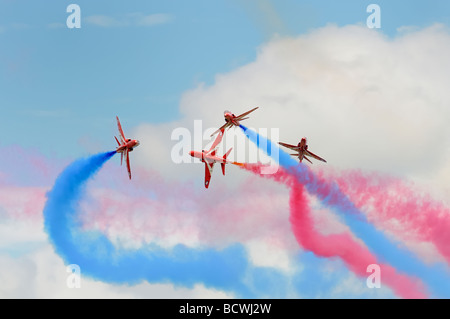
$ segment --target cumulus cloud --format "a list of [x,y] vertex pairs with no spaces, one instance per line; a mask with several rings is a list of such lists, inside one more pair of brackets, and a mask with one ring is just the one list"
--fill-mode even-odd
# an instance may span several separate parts
[[[171,134],[176,127],[184,127],[194,133],[193,121],[200,118],[204,129],[221,125],[223,121],[222,113],[227,108],[237,114],[255,106],[261,107],[244,124],[258,128],[278,128],[280,140],[290,143],[296,143],[304,136],[308,137],[310,149],[326,159],[330,166],[341,168],[357,168],[375,170],[422,180],[438,184],[440,188],[448,187],[450,147],[449,128],[446,122],[450,114],[450,91],[446,88],[450,78],[450,35],[447,29],[440,25],[400,34],[394,38],[389,38],[378,32],[362,26],[339,27],[330,25],[297,37],[278,37],[260,47],[255,61],[225,74],[218,74],[213,85],[202,84],[184,93],[180,102],[181,121],[160,125],[146,124],[136,128],[134,133],[143,141],[142,149],[158,145],[158,156],[149,151],[141,151],[138,161],[141,165],[157,167],[168,174],[182,175],[180,167],[169,162],[171,148],[178,142],[170,140]],[[240,134],[239,129],[231,129],[228,134]],[[204,139],[203,146],[210,141]]]
[[117,27],[140,26],[153,26],[167,23],[173,20],[173,16],[169,14],[162,13],[148,14],[144,14],[139,12],[133,13],[125,14],[119,17],[116,17],[104,15],[92,15],[85,18],[85,20],[88,24],[95,25],[95,26],[108,28],[109,27]]

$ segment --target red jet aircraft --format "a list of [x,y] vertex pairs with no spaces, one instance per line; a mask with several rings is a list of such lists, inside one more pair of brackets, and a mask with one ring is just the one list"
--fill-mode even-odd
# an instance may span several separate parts
[[235,116],[234,114],[227,110],[224,112],[225,124],[212,134],[210,135],[212,136],[224,129],[228,127],[237,126],[241,125],[239,121],[243,120],[248,119],[248,117],[244,117],[249,114],[255,110],[259,108],[257,107],[253,109],[242,114],[238,116]]
[[229,163],[241,166],[243,165],[242,163],[227,161],[227,156],[231,153],[232,148],[229,149],[223,157],[216,156],[216,147],[221,141],[223,137],[224,131],[223,127],[219,132],[219,134],[208,151],[202,150],[201,152],[197,151],[190,151],[190,155],[193,157],[198,158],[205,163],[205,188],[209,187],[211,177],[213,170],[214,165],[216,162],[221,164],[222,172],[225,176],[225,164]]
[[305,137],[303,138],[302,138],[300,142],[297,146],[279,142],[279,144],[283,146],[298,152],[299,153],[293,154],[289,154],[299,158],[299,159],[301,163],[303,159],[305,159],[312,164],[312,163],[307,156],[310,156],[320,161],[322,161],[326,163],[326,160],[325,160],[311,152],[308,149],[307,141]]
[[129,178],[130,180],[131,178],[131,171],[129,157],[129,152],[134,151],[132,150],[136,147],[140,145],[139,141],[137,140],[126,139],[124,134],[118,117],[116,116],[119,133],[120,141],[120,143],[116,136],[115,138],[118,144],[118,146],[116,150],[117,153],[121,153],[121,166],[123,161],[123,157],[125,157],[125,161],[126,161]]

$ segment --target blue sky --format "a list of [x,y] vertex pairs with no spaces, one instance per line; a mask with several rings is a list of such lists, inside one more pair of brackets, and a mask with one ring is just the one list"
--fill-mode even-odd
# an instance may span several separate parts
[[[44,1],[0,0],[0,87],[1,135],[0,148],[13,150],[2,155],[0,177],[11,175],[19,185],[48,187],[65,162],[88,154],[113,150],[116,146],[113,136],[117,134],[115,116],[119,115],[126,133],[146,124],[169,123],[183,117],[179,110],[181,96],[202,84],[212,87],[217,76],[254,62],[261,48],[275,37],[296,37],[333,23],[338,26],[355,25],[365,26],[368,15],[365,8],[374,2],[381,7],[381,29],[375,30],[390,40],[398,35],[401,27],[423,28],[438,23],[450,25],[450,1],[428,1],[386,0],[380,1],[334,0],[222,0],[118,1],[52,0]],[[318,258],[308,252],[299,254],[298,262],[303,273],[280,279],[281,297],[285,292],[285,286],[294,286],[305,296],[340,296],[326,290],[345,280],[352,283],[356,280],[341,261]],[[177,177],[176,186],[184,175],[194,176],[197,190],[204,191],[201,177],[194,169],[180,168],[181,174],[173,169],[174,165],[159,165],[158,156],[169,163],[159,144],[141,140],[156,132],[142,128],[143,135],[129,136],[140,139],[142,146],[133,156],[133,169],[144,162],[164,176],[169,171]],[[278,270],[265,266],[252,271],[251,284],[255,290],[272,290],[279,277]],[[332,156],[341,155],[316,140],[322,135],[333,144],[338,135],[330,137],[330,133],[315,135],[313,131],[301,128],[313,139],[320,155],[326,157],[333,168]],[[70,29],[66,27],[67,5],[75,3],[81,7],[81,29]],[[357,290],[364,282],[353,290],[344,290],[347,297],[360,296],[374,297],[377,293]],[[446,83],[440,63],[432,84]],[[171,141],[167,131],[158,128],[156,142]],[[194,99],[184,104],[196,113],[196,103],[206,110],[205,105]],[[217,175],[214,179],[216,194],[221,194],[222,182]],[[137,187],[133,191],[147,192],[151,186],[139,187],[139,177],[136,173]],[[353,129],[345,127],[355,139],[346,144],[359,145]],[[395,148],[406,157],[417,153],[403,152],[408,148]],[[227,178],[228,183],[240,183],[239,178]],[[315,85],[310,94],[322,95]],[[427,59],[440,56],[432,50]],[[416,149],[425,144],[433,149],[424,138]],[[365,164],[364,159],[356,158],[357,165]],[[279,106],[270,113],[265,116],[275,116]],[[433,135],[435,131],[427,132],[421,125],[425,135]],[[382,296],[391,296],[390,291],[383,291]],[[8,247],[8,254],[18,253]],[[218,123],[222,122],[221,114],[217,114]],[[430,167],[428,158],[423,167]],[[405,107],[397,110],[404,115]],[[351,163],[352,155],[344,160]],[[388,141],[381,146],[387,150]],[[40,154],[51,160],[47,163]],[[236,170],[231,173],[235,177],[239,174]],[[333,58],[337,50],[330,50]],[[416,105],[414,111],[423,110]],[[117,156],[114,164],[120,165]],[[350,49],[344,44],[345,53]],[[303,116],[301,109],[296,116]],[[337,268],[331,272],[327,267]],[[378,144],[370,146],[375,150]],[[203,174],[203,167],[197,172]]]
[[[180,118],[178,110],[179,100],[183,93],[201,83],[212,84],[216,74],[227,72],[254,60],[259,46],[270,40],[273,35],[295,36],[332,23],[339,25],[364,24],[367,17],[366,8],[372,1],[246,1],[242,0],[210,1],[76,1],[81,8],[81,29],[68,29],[65,25],[67,16],[66,7],[72,2],[50,1],[0,1],[0,106],[2,117],[2,145],[18,144],[25,147],[32,147],[55,156],[75,156],[90,148],[104,150],[114,146],[112,136],[115,132],[114,116],[118,114],[127,130],[141,123],[160,123]],[[382,32],[389,36],[395,36],[397,27],[411,25],[422,27],[437,23],[449,24],[450,4],[446,1],[377,1],[381,8]],[[168,18],[162,23],[149,26],[140,25],[133,19],[161,13]],[[111,21],[127,22],[100,26],[92,22],[91,16],[109,17]]]

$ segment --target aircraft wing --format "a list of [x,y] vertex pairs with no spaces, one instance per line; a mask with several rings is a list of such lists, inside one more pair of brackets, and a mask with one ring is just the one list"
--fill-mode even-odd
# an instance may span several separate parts
[[307,161],[312,164],[314,163],[310,160],[309,159],[305,154],[303,157],[303,158],[307,160]]
[[205,162],[205,188],[208,188],[209,186],[210,181],[214,165],[214,162],[212,163]]
[[325,162],[327,161],[322,158],[316,155],[308,150],[306,150],[306,155],[308,155],[318,160],[327,163]]
[[279,142],[280,145],[291,149],[293,150],[297,150],[301,148],[296,145],[293,145],[281,142]]
[[124,152],[125,157],[126,161],[127,167],[129,178],[131,181],[131,168],[130,166],[129,153],[127,148]]
[[242,120],[242,118],[254,111],[260,107],[255,107],[257,108],[253,108],[253,109],[242,114],[236,117],[236,120]]
[[[220,128],[218,132],[219,132],[218,136],[217,136],[208,152],[207,152],[208,154],[217,147],[218,144],[222,141],[224,133],[225,128],[223,127],[221,128]],[[216,134],[215,132],[214,134]]]
[[228,127],[232,125],[230,122],[228,122],[226,123],[220,127],[220,128],[210,135],[211,137],[218,133],[219,132],[226,129]]
[[118,128],[120,134],[120,138],[123,145],[125,143],[126,139],[123,132],[118,116],[116,116]]

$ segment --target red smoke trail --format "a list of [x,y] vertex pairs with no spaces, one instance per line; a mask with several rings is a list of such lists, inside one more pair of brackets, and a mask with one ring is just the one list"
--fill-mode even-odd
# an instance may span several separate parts
[[299,244],[304,248],[314,253],[318,256],[327,258],[334,257],[339,257],[348,267],[352,271],[358,276],[367,278],[369,274],[367,271],[367,266],[373,264],[379,264],[381,271],[381,282],[389,286],[395,294],[403,298],[426,298],[425,288],[419,280],[405,275],[400,274],[392,267],[388,265],[379,263],[374,255],[364,246],[354,240],[350,234],[344,234],[323,235],[316,231],[309,206],[309,202],[304,187],[291,175],[284,170],[280,168],[276,174],[270,174],[264,175],[260,174],[260,170],[261,166],[257,164],[246,164],[244,168],[262,176],[271,178],[278,182],[283,183],[291,189],[290,198],[290,220],[292,230]]
[[331,177],[338,183],[340,188],[349,196],[354,204],[359,208],[363,207],[370,212],[368,217],[378,223],[382,223],[384,228],[395,227],[393,230],[397,230],[399,223],[403,229],[401,235],[408,236],[417,240],[431,242],[450,265],[450,209],[440,202],[433,199],[428,195],[415,190],[414,187],[397,178],[376,174],[366,175],[358,171],[351,171],[339,175],[332,173]]

